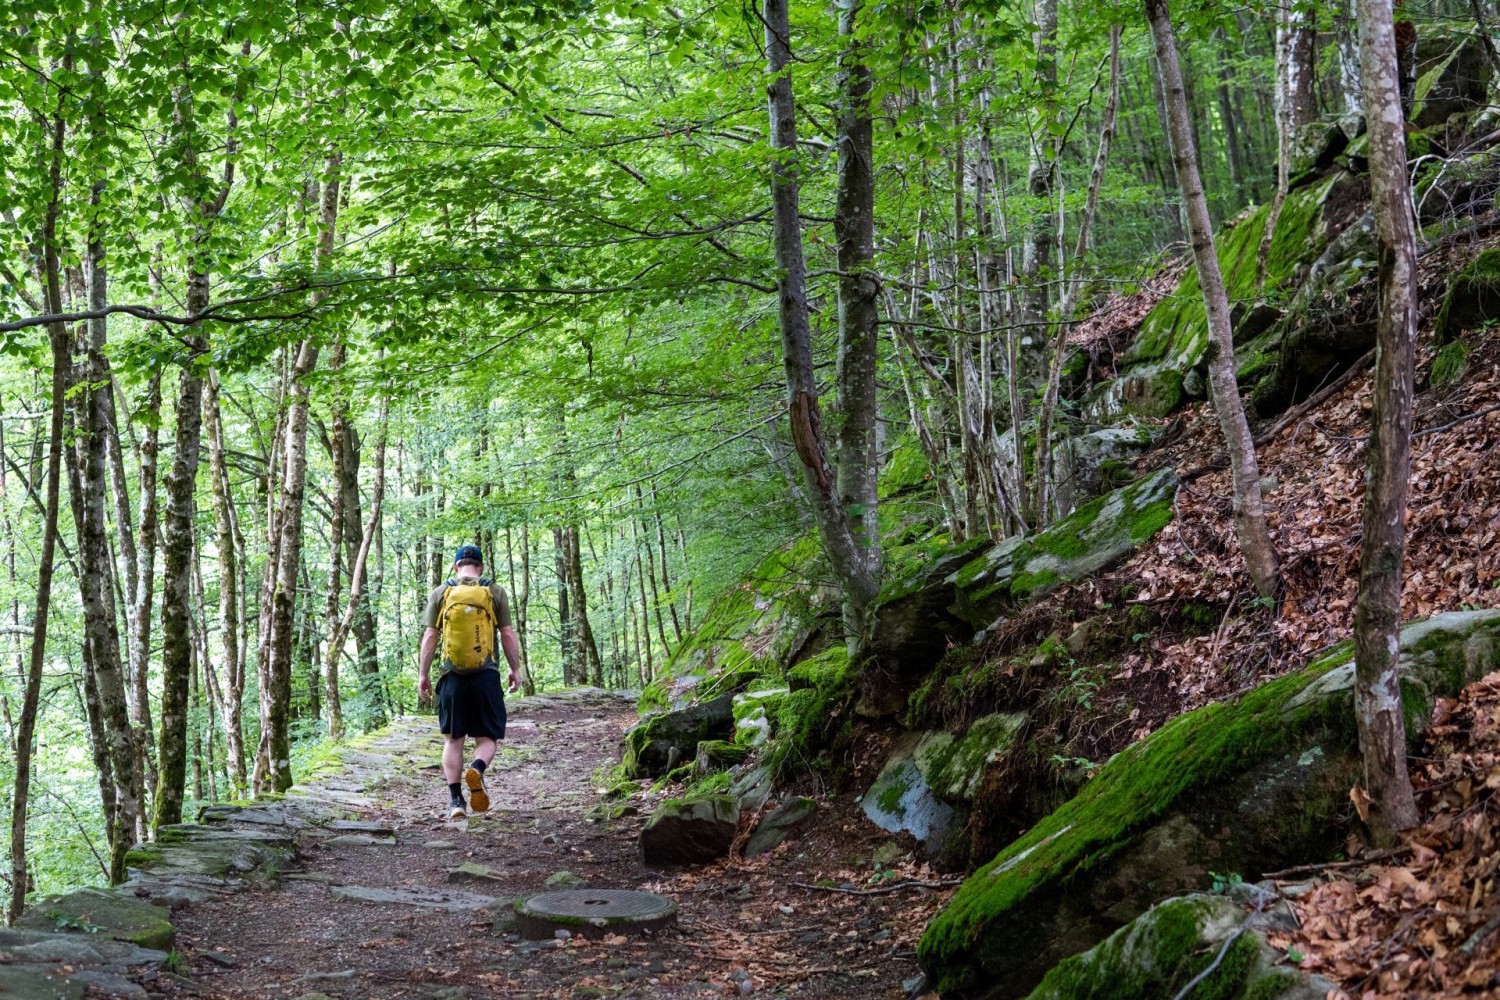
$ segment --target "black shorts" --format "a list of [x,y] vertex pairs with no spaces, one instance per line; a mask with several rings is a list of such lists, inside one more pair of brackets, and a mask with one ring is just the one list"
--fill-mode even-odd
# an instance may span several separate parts
[[449,672],[438,680],[436,695],[440,730],[444,735],[455,738],[469,737],[503,739],[506,725],[506,710],[499,671],[492,669],[485,669],[465,674]]

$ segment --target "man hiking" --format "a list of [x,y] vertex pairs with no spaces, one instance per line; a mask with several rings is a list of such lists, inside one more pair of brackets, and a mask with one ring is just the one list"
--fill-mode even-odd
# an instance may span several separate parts
[[[498,645],[509,665],[508,687],[513,693],[520,685],[520,648],[516,630],[512,627],[506,591],[483,575],[483,557],[477,546],[465,544],[457,548],[451,578],[431,591],[425,610],[419,660],[419,693],[424,702],[434,694],[429,670],[436,655],[440,661],[436,691],[439,725],[445,741],[441,767],[450,793],[450,820],[465,817],[464,784],[470,792],[469,803],[475,813],[487,812],[490,801],[484,786],[484,774],[506,729],[506,709],[499,676]],[[466,770],[463,766],[465,743],[471,736],[475,742],[475,757]]]

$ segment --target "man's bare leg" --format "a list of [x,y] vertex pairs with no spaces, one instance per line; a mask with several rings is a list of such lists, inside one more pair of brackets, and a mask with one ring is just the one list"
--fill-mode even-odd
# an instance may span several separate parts
[[457,790],[463,770],[463,762],[465,742],[464,738],[456,738],[445,735],[442,759],[442,769],[445,781],[449,787],[451,802],[450,818],[460,818],[465,811],[461,792]]
[[487,811],[490,803],[483,781],[483,773],[492,760],[497,750],[496,740],[486,737],[475,737],[475,762],[464,771],[464,780],[470,794],[470,805],[474,812],[478,813]]

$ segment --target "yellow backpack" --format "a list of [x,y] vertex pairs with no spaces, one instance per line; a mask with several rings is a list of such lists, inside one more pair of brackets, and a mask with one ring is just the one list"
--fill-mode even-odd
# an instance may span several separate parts
[[495,639],[497,625],[489,580],[481,579],[476,582],[449,580],[442,602],[439,618],[442,641],[442,669],[465,673],[497,666]]

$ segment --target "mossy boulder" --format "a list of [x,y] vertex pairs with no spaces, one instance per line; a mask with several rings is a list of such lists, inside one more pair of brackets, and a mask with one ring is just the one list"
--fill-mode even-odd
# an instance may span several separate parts
[[[1209,343],[1207,319],[1196,268],[1189,268],[1175,290],[1147,313],[1134,340],[1119,359],[1120,375],[1091,394],[1084,406],[1085,417],[1097,423],[1109,423],[1123,414],[1157,420],[1206,390],[1201,373]],[[1280,300],[1298,283],[1310,264],[1323,252],[1343,211],[1341,195],[1350,188],[1350,175],[1341,171],[1323,180],[1297,187],[1286,197],[1272,235],[1263,282],[1257,280],[1257,259],[1271,210],[1267,204],[1246,211],[1216,234],[1217,253],[1230,303]]]
[[[1153,436],[1149,428],[1142,426],[1108,427],[1071,435],[1058,442],[1053,451],[1055,493],[1059,509],[1068,510],[1099,494],[1125,484],[1117,480],[1128,468],[1128,463],[1137,457],[1151,445]],[[1124,477],[1126,483],[1135,477],[1127,473]]]
[[1434,335],[1437,343],[1444,344],[1458,340],[1464,332],[1478,328],[1500,318],[1500,248],[1491,248],[1480,253],[1450,281],[1438,313]]
[[702,776],[724,771],[743,762],[749,752],[749,748],[736,743],[720,740],[710,740],[697,743],[694,764],[695,773]]
[[757,825],[745,846],[744,854],[748,859],[769,852],[785,841],[802,833],[816,818],[818,806],[814,799],[803,796],[789,799],[771,810]]
[[749,747],[761,746],[770,738],[776,709],[791,689],[785,687],[773,687],[749,691],[733,696],[732,711],[734,723],[733,738],[736,743]]
[[[1352,652],[1347,643],[1292,674],[1263,685],[1232,702],[1214,703],[1181,716],[1111,759],[1081,791],[971,876],[927,928],[919,947],[919,960],[944,997],[1024,997],[1053,965],[1099,942],[1162,898],[1206,887],[1212,871],[1241,873],[1246,876],[1326,858],[1342,846],[1349,827],[1348,790],[1361,774],[1352,700]],[[1500,667],[1500,610],[1443,614],[1403,630],[1401,641],[1403,686],[1409,737],[1416,744],[1436,696],[1455,696],[1464,685]]]
[[1252,339],[1237,344],[1236,367],[1239,384],[1249,387],[1249,405],[1262,418],[1272,417],[1325,384],[1330,373],[1347,366],[1374,347],[1376,315],[1374,297],[1365,293],[1372,288],[1377,269],[1378,249],[1373,214],[1366,212],[1343,229],[1308,267],[1306,276],[1279,320]]
[[1112,564],[1154,536],[1172,518],[1177,479],[1174,470],[1165,467],[1125,487],[1101,496],[1046,530],[1034,535],[1011,537],[963,566],[944,582],[952,586],[955,597],[952,610],[957,617],[977,628],[989,625],[998,616]]
[[764,759],[778,770],[786,766],[805,771],[822,770],[831,763],[829,752],[838,740],[846,735],[851,725],[856,673],[845,646],[837,645],[790,670],[791,690],[777,702],[771,716],[771,736]]
[[694,798],[663,800],[640,834],[640,845],[643,862],[648,865],[675,865],[707,863],[728,855],[737,832],[740,810],[737,800],[731,795],[711,795]]
[[986,767],[1009,750],[1024,727],[1027,717],[1020,713],[998,713],[980,718],[959,734],[939,730],[913,734],[899,742],[883,770],[859,801],[868,819],[889,832],[907,832],[923,843],[925,853],[945,867],[963,863],[956,838],[961,834]]
[[1288,164],[1289,187],[1294,189],[1313,180],[1334,165],[1337,158],[1349,146],[1350,137],[1339,123],[1319,120],[1307,123],[1295,129],[1290,137]]
[[165,909],[122,892],[93,888],[83,888],[63,895],[46,898],[32,905],[17,923],[18,927],[39,930],[77,930],[100,935],[146,948],[170,951],[175,943],[175,930]]
[[978,537],[954,544],[943,534],[935,538],[897,548],[887,553],[885,581],[874,616],[874,625],[866,651],[869,659],[878,669],[898,681],[890,687],[901,690],[900,679],[927,674],[949,642],[964,642],[974,634],[974,626],[953,614],[954,593],[949,579],[954,572],[994,545],[988,537]]
[[1445,123],[1452,115],[1477,111],[1485,107],[1493,68],[1483,39],[1476,33],[1438,33],[1428,34],[1419,41],[1417,60],[1417,78],[1409,121],[1419,130]]
[[714,598],[702,620],[676,649],[658,676],[642,690],[638,708],[643,717],[716,699],[745,689],[760,679],[778,679],[786,666],[826,645],[821,626],[826,616],[837,609],[822,582],[825,578],[818,539],[810,534],[769,554],[749,572],[744,580]]
[[716,699],[651,717],[634,727],[626,734],[622,763],[625,775],[630,778],[656,777],[683,763],[691,763],[701,742],[708,740],[727,740],[733,737],[733,704],[731,694]]
[[1161,902],[1090,950],[1067,959],[1053,969],[1030,995],[1028,1000],[1159,1000],[1174,997],[1193,979],[1218,963],[1194,988],[1193,997],[1209,1000],[1323,1000],[1334,984],[1276,963],[1276,956],[1254,929],[1236,935],[1248,917],[1240,907],[1223,896],[1191,895]]

